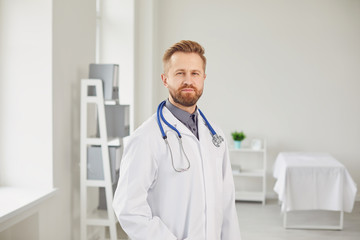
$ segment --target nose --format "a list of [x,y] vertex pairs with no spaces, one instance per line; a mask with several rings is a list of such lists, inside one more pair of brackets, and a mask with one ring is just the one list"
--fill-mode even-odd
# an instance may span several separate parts
[[185,75],[183,83],[185,85],[192,85],[192,78],[190,73],[189,73],[185,74]]

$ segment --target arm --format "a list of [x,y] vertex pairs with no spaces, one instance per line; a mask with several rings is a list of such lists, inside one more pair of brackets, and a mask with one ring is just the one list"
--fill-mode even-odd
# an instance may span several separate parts
[[157,163],[152,155],[150,143],[143,140],[145,138],[136,137],[131,139],[124,151],[123,158],[121,164],[119,181],[114,198],[113,207],[121,225],[124,230],[132,240],[160,239],[165,240],[176,240],[176,237],[172,234],[159,217],[155,216],[152,216],[152,211],[147,201],[148,191],[156,179]]
[[235,204],[235,190],[232,172],[227,143],[225,140],[226,153],[225,151],[223,162],[223,220],[221,238],[223,240],[241,240],[239,226],[237,214]]

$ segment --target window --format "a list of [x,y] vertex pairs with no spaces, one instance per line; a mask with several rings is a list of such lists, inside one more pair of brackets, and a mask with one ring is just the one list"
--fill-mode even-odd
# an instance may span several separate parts
[[0,186],[15,186],[52,188],[52,67],[52,3],[46,0],[32,1],[23,0],[19,1],[1,0],[0,7],[0,95]]

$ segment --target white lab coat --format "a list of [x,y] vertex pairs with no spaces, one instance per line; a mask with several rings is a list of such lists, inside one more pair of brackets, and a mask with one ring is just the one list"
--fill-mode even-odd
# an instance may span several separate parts
[[[162,113],[168,122],[177,128],[182,135],[184,149],[189,159],[191,166],[188,171],[180,173],[174,171],[171,160],[170,152],[161,135],[157,122],[156,114],[141,125],[130,137],[128,143],[125,147],[120,169],[120,176],[113,203],[113,207],[121,225],[124,230],[132,240],[174,240],[178,239],[197,240],[240,240],[240,233],[235,205],[233,180],[226,142],[221,143],[221,147],[215,147],[212,142],[212,137],[201,116],[199,115],[198,125],[199,141],[187,127],[172,115],[170,111],[165,106]],[[167,133],[173,156],[175,167],[179,168],[188,166],[184,155],[181,151],[175,132],[163,124],[164,129]],[[213,126],[216,132],[224,137],[223,131]]]

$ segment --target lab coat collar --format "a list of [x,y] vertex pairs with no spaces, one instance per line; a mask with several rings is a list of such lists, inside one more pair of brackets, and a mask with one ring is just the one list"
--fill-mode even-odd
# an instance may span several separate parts
[[[183,123],[179,120],[165,107],[164,107],[162,111],[163,111],[163,115],[166,120],[172,125],[182,134],[191,136],[197,139],[197,138]],[[202,119],[199,118],[198,121],[198,129],[199,129],[201,124],[203,124],[203,123]],[[166,124],[161,121],[161,122],[163,125],[164,129],[168,130],[170,129]]]

